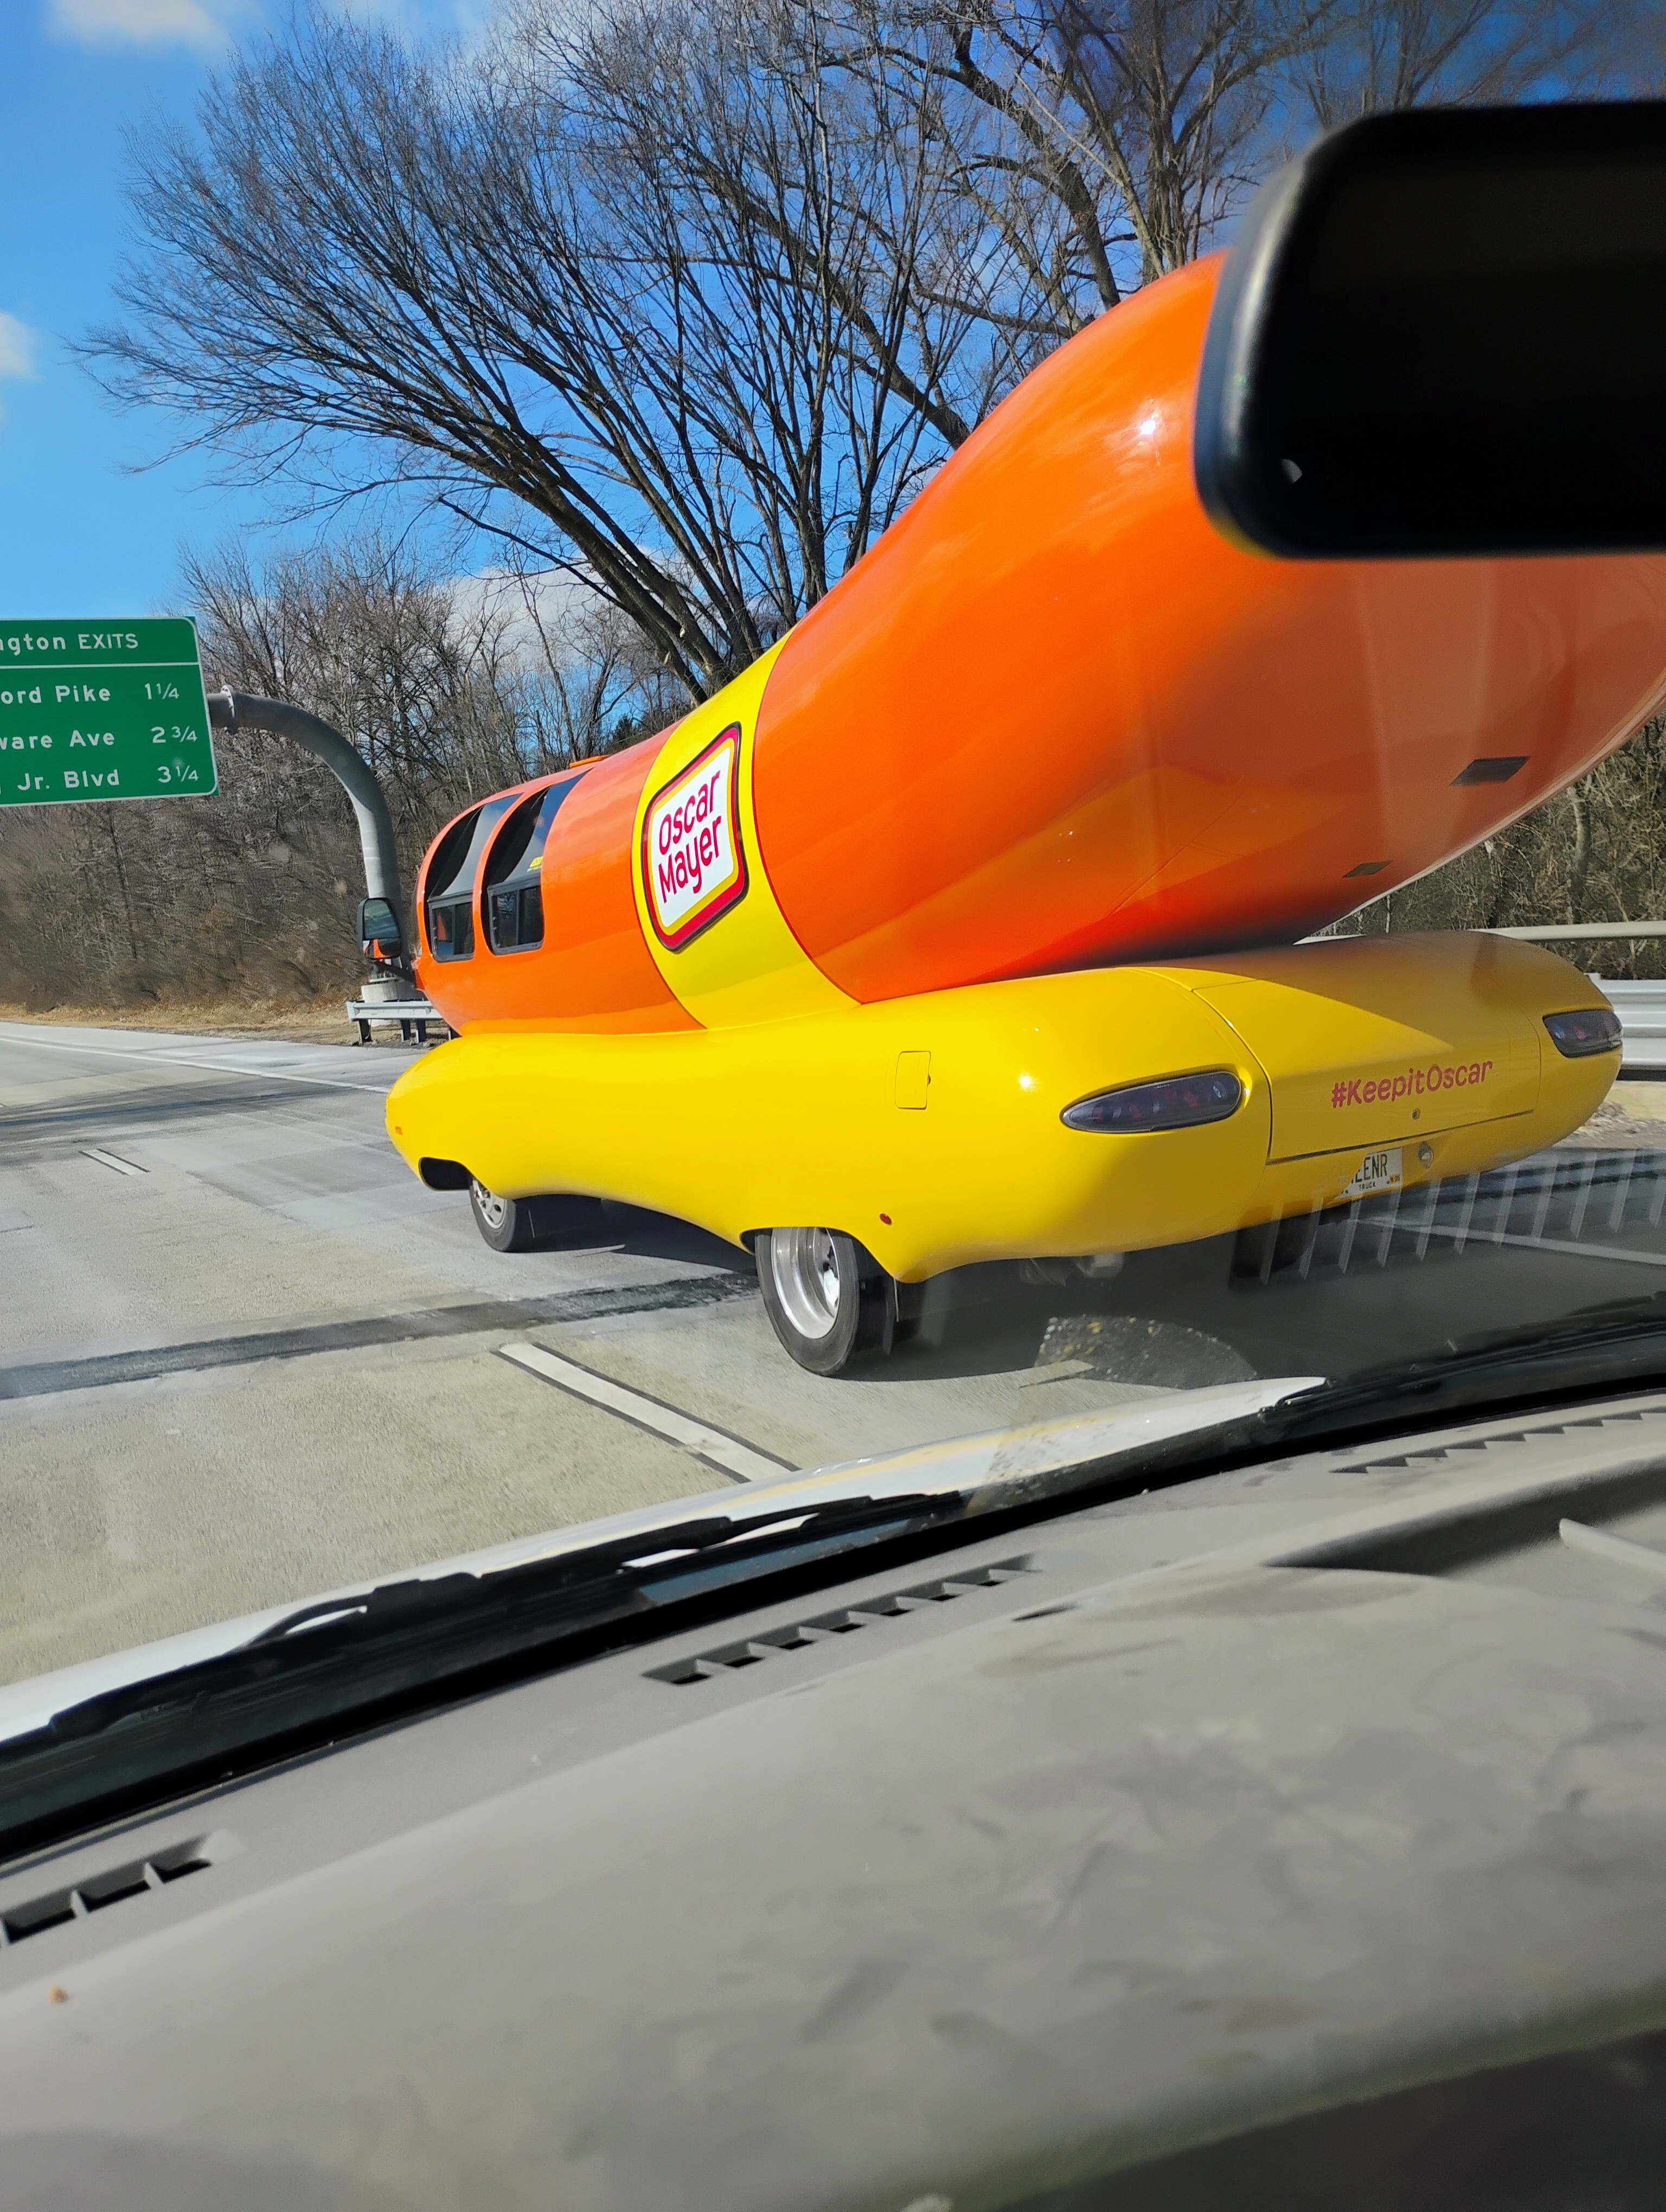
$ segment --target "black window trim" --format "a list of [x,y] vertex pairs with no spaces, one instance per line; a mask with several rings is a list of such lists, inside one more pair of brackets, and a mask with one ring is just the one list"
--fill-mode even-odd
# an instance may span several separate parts
[[[470,813],[459,816],[443,835],[447,842],[467,823],[472,823],[469,837],[450,881],[440,891],[432,890],[425,877],[421,909],[421,925],[427,951],[433,959],[450,965],[473,958],[482,935],[476,908],[483,866],[504,817],[519,802],[519,792],[489,798]],[[467,951],[445,953],[435,945],[430,918],[435,907],[453,908],[467,902],[470,921]],[[443,842],[435,854],[436,860],[444,851]]]
[[[520,796],[494,830],[483,862],[477,871],[482,943],[492,957],[510,958],[544,949],[541,870],[528,866],[535,852],[540,864],[557,814],[581,778],[580,772],[564,772]],[[540,924],[536,941],[499,945],[492,902],[511,894],[517,898],[517,927],[525,894],[530,890],[538,893]],[[511,833],[517,818],[524,812],[531,812],[533,824],[513,872],[499,878],[491,872],[498,848]],[[537,824],[553,796],[554,802],[540,837]]]

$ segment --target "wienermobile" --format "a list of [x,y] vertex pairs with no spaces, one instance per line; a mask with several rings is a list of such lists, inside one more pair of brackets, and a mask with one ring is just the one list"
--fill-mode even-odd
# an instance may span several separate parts
[[[1621,189],[1602,167],[1616,142],[1588,118],[1623,112],[1660,155],[1659,109],[1383,118],[1336,135],[1265,191],[1236,247],[1151,285],[1049,357],[1008,397],[845,579],[757,664],[661,735],[470,807],[430,848],[417,887],[416,977],[459,1034],[401,1078],[387,1105],[393,1144],[431,1186],[471,1188],[483,1232],[502,1249],[538,1239],[573,1194],[678,1215],[753,1252],[776,1334],[801,1364],[827,1373],[906,1326],[911,1284],[972,1261],[1083,1258],[1190,1240],[1522,1158],[1578,1126],[1617,1071],[1619,1027],[1597,988],[1548,952],[1487,933],[1303,939],[1523,814],[1620,744],[1666,697],[1666,568],[1660,521],[1556,515],[1535,530],[1509,472],[1544,416],[1465,409],[1465,380],[1497,378],[1542,270],[1508,262],[1383,249],[1382,196],[1448,180],[1439,228],[1464,235],[1451,156],[1494,132],[1493,178],[1585,148],[1578,194]],[[1444,343],[1438,362],[1380,361],[1397,314]],[[1593,495],[1628,495],[1595,431]]]

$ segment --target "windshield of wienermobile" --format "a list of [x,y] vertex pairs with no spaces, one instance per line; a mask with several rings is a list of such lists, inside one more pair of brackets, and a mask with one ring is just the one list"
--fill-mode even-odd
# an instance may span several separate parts
[[[1293,144],[1383,94],[1381,42],[1354,11],[1232,47],[1233,107],[1162,123],[1155,90],[1108,93],[1109,15],[981,17],[952,69],[936,11],[532,4],[470,19],[127,9],[14,31],[15,114],[82,116],[73,138],[28,125],[3,151],[18,246],[0,306],[6,516],[0,592],[0,1681],[13,1681],[471,1552],[952,1439],[1329,1382],[1355,1425],[1389,1418],[1402,1383],[1541,1395],[1649,1366],[1666,1274],[1666,556],[1284,562],[1231,542],[1199,503],[1190,433],[1203,335],[1244,196]],[[1398,71],[1428,101],[1650,89],[1611,9],[1489,12]]]

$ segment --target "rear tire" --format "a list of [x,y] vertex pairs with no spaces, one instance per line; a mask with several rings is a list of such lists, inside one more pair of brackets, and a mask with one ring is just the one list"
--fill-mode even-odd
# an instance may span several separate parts
[[797,1364],[810,1372],[830,1376],[840,1373],[860,1353],[889,1344],[891,1294],[889,1277],[861,1245],[844,1232],[820,1228],[787,1228],[760,1232],[753,1249],[766,1311],[780,1342]]
[[474,1179],[470,1185],[471,1207],[482,1238],[496,1252],[522,1253],[574,1237],[600,1224],[601,1203],[598,1199],[559,1194],[512,1199],[500,1198]]

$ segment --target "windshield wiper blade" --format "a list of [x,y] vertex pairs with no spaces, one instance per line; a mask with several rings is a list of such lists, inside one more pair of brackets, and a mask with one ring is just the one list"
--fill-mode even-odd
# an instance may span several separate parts
[[748,1486],[455,1561],[174,1640],[193,1655],[182,1659],[165,1644],[0,1690],[0,1856],[9,1855],[421,1711],[760,1601],[784,1578],[842,1580],[870,1569],[865,1552],[993,1535],[1005,1520],[1169,1486],[1298,1444],[1345,1444],[1468,1413],[1666,1382],[1666,1299],[1635,1299],[1547,1329],[1534,1325],[1334,1382],[1311,1376],[1225,1385]]
[[[666,1530],[676,1559],[634,1568],[617,1555],[641,1544],[635,1538],[547,1562],[404,1578],[294,1609],[236,1646],[160,1674],[143,1675],[62,1708],[41,1725],[0,1741],[0,1856],[32,1847],[62,1832],[297,1753],[310,1745],[592,1653],[639,1635],[672,1605],[686,1611],[697,1578],[715,1589],[863,1539],[912,1533],[956,1511],[952,1500],[922,1499],[823,1511],[811,1542],[802,1528],[777,1553],[768,1537],[750,1545],[703,1521]],[[721,1568],[708,1555],[719,1542],[733,1549]],[[703,1563],[703,1577],[690,1575],[690,1561]]]
[[7,1714],[52,1698],[52,1680],[0,1692],[0,1853],[11,1852],[383,1723],[762,1600],[761,1585],[789,1577],[848,1579],[875,1547],[994,1534],[999,1516],[1024,1518],[1134,1490],[1158,1488],[1298,1443],[1344,1443],[1485,1408],[1666,1382],[1666,1301],[1642,1298],[1548,1329],[1529,1327],[1335,1382],[1311,1376],[1225,1386],[762,1483],[323,1597],[227,1632],[204,1656],[171,1665],[167,1645],[140,1652],[109,1686],[51,1705],[22,1725]]
[[1496,1408],[1523,1409],[1572,1396],[1666,1386],[1666,1295],[1613,1302],[1554,1324],[1525,1324],[1402,1361],[1385,1363],[1304,1394],[1268,1413],[1267,1431],[1284,1443],[1340,1440]]
[[[732,1609],[784,1577],[849,1579],[872,1549],[994,1532],[995,1514],[1031,1511],[1091,1489],[1140,1489],[1186,1478],[1263,1440],[1266,1411],[1322,1379],[1301,1376],[1218,1388],[750,1486],[330,1595],[227,1629],[222,1638],[177,1639],[193,1653],[180,1662],[167,1644],[66,1672],[58,1690],[51,1678],[0,1692],[0,1855],[12,1854],[365,1729]],[[77,1696],[76,1680],[103,1675],[103,1685]]]

